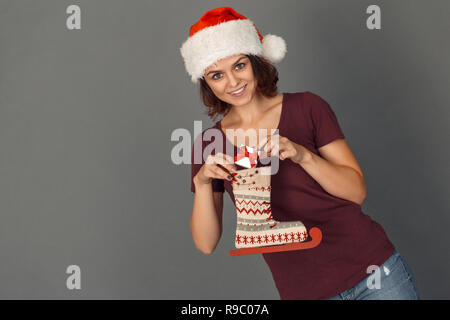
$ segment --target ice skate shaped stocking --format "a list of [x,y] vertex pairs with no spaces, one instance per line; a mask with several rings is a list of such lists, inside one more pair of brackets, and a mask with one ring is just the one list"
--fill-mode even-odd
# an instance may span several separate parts
[[305,225],[300,221],[280,222],[275,220],[272,215],[270,198],[271,194],[271,166],[256,167],[240,170],[234,173],[232,181],[233,192],[235,199],[237,219],[235,246],[239,249],[228,252],[232,256],[250,254],[297,250],[313,248],[319,244],[322,236],[321,231],[317,228],[311,228],[310,233],[312,240],[307,242],[308,235]]

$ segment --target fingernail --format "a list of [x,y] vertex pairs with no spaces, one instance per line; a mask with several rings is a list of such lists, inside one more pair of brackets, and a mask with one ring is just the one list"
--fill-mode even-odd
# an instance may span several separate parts
[[230,175],[229,174],[227,178],[230,180],[232,179],[232,176]]

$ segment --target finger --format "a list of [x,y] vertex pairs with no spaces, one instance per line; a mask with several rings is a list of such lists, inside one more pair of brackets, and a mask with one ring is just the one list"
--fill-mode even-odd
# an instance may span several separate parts
[[219,153],[215,155],[216,161],[217,159],[216,163],[223,165],[230,164],[234,164],[234,159],[230,155],[221,153]]
[[267,140],[267,142],[265,146],[265,148],[269,147],[273,147],[276,143],[277,145],[278,139],[275,137],[269,136]]
[[288,152],[289,155],[292,151],[292,150],[291,146],[287,143],[285,143],[281,142],[278,146],[278,153],[280,154],[284,152]]
[[228,173],[233,172],[237,170],[237,168],[234,162],[234,158],[227,154],[219,154],[218,156],[220,159],[220,163],[218,164],[224,168],[224,169],[228,171]]
[[271,141],[273,137],[275,137],[275,141],[277,138],[275,136],[278,136],[278,134],[274,134],[272,135],[265,135],[261,136],[261,139],[258,145],[258,150],[263,148],[266,145],[271,144]]
[[224,176],[227,176],[224,171],[217,166],[218,165],[214,165],[210,167],[209,166],[206,170],[205,168],[205,176],[212,179],[224,179]]
[[275,140],[271,140],[264,148],[264,150],[268,153],[272,153],[275,147],[279,147],[279,144],[276,138]]
[[218,166],[213,167],[213,170],[212,168],[215,177],[219,179],[231,180],[230,174],[227,172],[222,168],[217,165]]
[[218,173],[221,179],[227,178],[230,174],[231,173],[238,169],[234,163],[234,158],[227,154],[221,153],[217,153],[214,158],[215,160],[216,168],[214,169],[216,174]]
[[270,156],[272,157],[274,156],[279,157],[279,145],[275,145],[271,150],[270,152]]
[[267,144],[268,138],[269,137],[265,136],[263,137],[262,137],[258,144],[257,149],[258,150],[260,150]]
[[205,165],[206,164],[210,165],[215,163],[215,156],[213,155],[209,155],[205,161]]
[[226,164],[222,165],[218,164],[216,165],[223,170],[223,171],[227,173],[227,175],[237,172],[237,166],[234,164]]
[[270,153],[273,147],[277,144],[278,140],[277,139],[273,139],[275,140],[269,138],[269,139],[262,149],[260,150],[262,151],[266,153],[266,154]]
[[274,135],[270,137],[270,145],[272,146],[279,145],[280,143],[280,138],[279,134],[274,134]]
[[234,165],[234,157],[231,156],[227,154],[223,155],[225,156],[226,163],[230,165]]
[[261,150],[263,152],[268,153],[270,150],[270,146],[271,148],[270,144],[267,143]]
[[292,152],[286,150],[284,151],[280,151],[280,155],[279,156],[280,160],[284,160],[292,156]]

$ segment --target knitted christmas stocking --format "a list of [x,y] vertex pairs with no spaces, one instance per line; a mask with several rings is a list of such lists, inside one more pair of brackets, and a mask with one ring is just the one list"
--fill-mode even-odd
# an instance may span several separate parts
[[236,248],[248,248],[281,245],[305,241],[308,237],[306,229],[302,222],[298,221],[286,222],[279,222],[273,219],[271,212],[271,204],[270,200],[271,188],[271,169],[269,165],[265,167],[255,167],[241,170],[233,174],[232,184],[236,207],[237,218],[237,222],[235,244]]

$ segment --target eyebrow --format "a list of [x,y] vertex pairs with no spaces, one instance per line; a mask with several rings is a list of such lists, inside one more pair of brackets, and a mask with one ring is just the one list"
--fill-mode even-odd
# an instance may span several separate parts
[[[235,65],[242,59],[247,58],[246,56],[242,56],[244,57],[240,57],[233,65]],[[210,71],[206,74],[209,75],[211,73],[218,72],[221,70],[213,70],[211,71]]]

